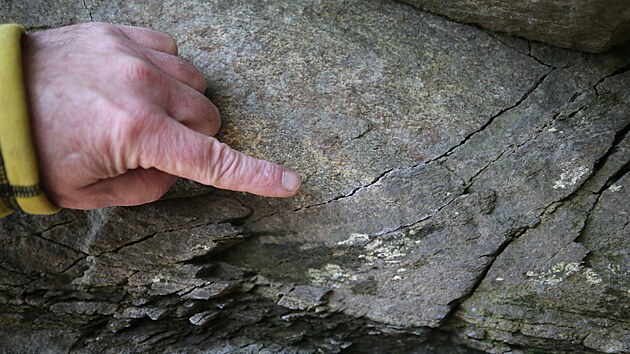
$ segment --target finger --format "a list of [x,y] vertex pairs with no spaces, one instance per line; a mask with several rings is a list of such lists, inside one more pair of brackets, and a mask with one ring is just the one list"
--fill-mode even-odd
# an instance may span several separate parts
[[90,208],[97,208],[109,206],[130,206],[139,205],[155,201],[161,197],[172,185],[176,181],[176,177],[155,169],[135,169],[118,176],[101,180],[85,188],[83,192],[91,197],[85,200],[93,200],[97,204]]
[[177,44],[173,38],[167,34],[149,29],[137,27],[120,25],[115,25],[115,27],[121,31],[127,38],[147,48],[166,53],[177,56],[178,52]]
[[146,55],[151,62],[165,73],[175,79],[185,84],[202,93],[204,93],[206,89],[206,81],[202,73],[185,60],[179,57],[155,50],[147,50]]
[[204,95],[188,86],[174,80],[169,85],[170,89],[168,95],[166,111],[169,115],[189,128],[209,136],[213,136],[217,134],[221,125],[221,120],[219,111],[213,103]]
[[190,179],[208,185],[223,189],[247,192],[259,195],[273,197],[288,197],[298,193],[301,183],[300,178],[296,173],[278,165],[270,162],[253,158],[237,151],[211,137],[206,136],[190,129],[170,119],[164,119],[163,129],[159,129],[157,133],[145,138],[153,140],[149,142],[143,142],[140,159],[141,167],[154,167],[170,174]]

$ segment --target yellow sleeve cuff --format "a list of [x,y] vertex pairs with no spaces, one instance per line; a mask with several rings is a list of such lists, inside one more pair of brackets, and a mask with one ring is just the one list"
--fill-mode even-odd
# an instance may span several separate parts
[[21,57],[21,37],[25,30],[21,26],[13,24],[0,25],[0,216],[4,216],[19,210],[32,214],[46,215],[56,213],[59,209],[48,200],[40,187],[37,161],[29,123],[26,94],[24,86]]

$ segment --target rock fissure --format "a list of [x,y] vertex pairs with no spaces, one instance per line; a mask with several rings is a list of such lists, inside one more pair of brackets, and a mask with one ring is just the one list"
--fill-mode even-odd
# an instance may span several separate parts
[[624,74],[629,71],[630,71],[630,63],[619,68],[611,73],[611,74],[607,75],[599,80],[593,87],[598,97],[600,94],[598,88],[602,83],[608,79],[612,78],[616,76]]
[[82,0],[83,5],[85,9],[86,10],[88,11],[88,15],[89,15],[90,22],[94,22],[93,15],[91,10],[88,6],[86,2],[86,0]]
[[517,107],[527,99],[545,80],[555,69],[551,69],[540,77],[538,79],[517,102],[506,108],[501,109],[499,112],[492,116],[478,129],[474,131],[469,134],[459,143],[451,148],[443,154],[429,161],[435,161],[446,157],[450,155],[458,148],[462,146],[475,135],[483,131],[494,122],[496,118],[509,111]]
[[85,256],[87,255],[86,253],[82,251],[69,246],[56,240],[44,237],[41,233],[33,233],[32,235],[38,238],[47,242],[49,242],[76,253],[79,253]]
[[432,213],[419,219],[406,224],[400,225],[396,227],[392,228],[387,228],[377,232],[369,235],[370,237],[374,237],[381,236],[385,234],[392,233],[408,228],[415,226],[428,220],[437,215],[444,209],[449,206],[456,201],[460,197],[466,194],[466,187],[464,187],[464,190],[459,196],[455,197],[446,203],[441,206],[436,210]]
[[[393,168],[385,171],[368,183],[355,188],[349,192],[345,194],[320,203],[317,203],[293,209],[292,212],[298,212],[304,210],[329,204],[333,202],[349,198],[355,195],[362,190],[370,187],[385,179],[390,175],[397,172],[415,169],[423,165],[427,165],[448,157],[454,150],[463,145],[471,138],[488,127],[498,117],[508,111],[517,107],[531,95],[542,83],[554,69],[552,69],[539,78],[536,82],[517,102],[510,106],[501,110],[496,114],[492,116],[479,128],[470,133],[462,140],[458,143],[450,148],[445,152],[431,159],[409,166]],[[276,212],[264,215],[254,220],[250,221],[250,223],[258,222],[264,219],[269,218],[283,211]]]
[[[152,239],[156,236],[160,234],[168,233],[172,233],[180,231],[185,231],[190,229],[190,227],[177,227],[179,228],[166,229],[160,230],[151,234],[142,237],[136,240],[128,242],[118,246],[115,249],[102,252],[94,256],[98,257],[102,256],[106,254],[115,254],[128,247],[133,246],[138,244]],[[237,222],[243,218],[239,217],[239,218],[216,221],[207,223],[201,224],[195,226],[196,228],[200,228],[205,226],[216,225],[227,223],[230,224],[233,222]]]
[[59,271],[60,275],[62,273],[64,273],[71,269],[79,263],[80,261],[85,260],[86,260],[86,257],[81,257],[79,258],[78,258],[71,263],[65,268],[63,270]]
[[[501,39],[491,31],[487,30],[486,32],[490,37],[499,42],[518,53],[529,57],[537,62],[541,65],[550,68],[554,69],[558,69],[558,68],[550,64],[544,62],[538,58],[533,55],[532,56],[531,40],[523,39],[527,41],[528,47],[528,51],[524,52],[520,50],[509,44]],[[563,67],[561,68],[567,68]]]

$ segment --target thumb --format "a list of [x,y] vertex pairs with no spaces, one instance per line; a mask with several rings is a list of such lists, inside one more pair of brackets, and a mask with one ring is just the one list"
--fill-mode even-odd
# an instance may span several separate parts
[[247,192],[259,195],[273,197],[288,197],[297,193],[301,184],[300,177],[294,172],[276,164],[251,157],[235,150],[213,138],[190,129],[172,119],[165,119],[162,129],[157,129],[157,134],[144,137],[151,140],[142,144],[143,148],[140,159],[141,166],[145,168],[153,167],[172,175],[186,178],[222,189]]

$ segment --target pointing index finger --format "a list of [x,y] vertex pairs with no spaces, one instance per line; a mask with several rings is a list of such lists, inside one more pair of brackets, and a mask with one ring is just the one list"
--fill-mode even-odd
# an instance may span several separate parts
[[194,180],[201,183],[223,189],[247,192],[259,195],[273,197],[289,197],[294,195],[299,191],[301,184],[301,179],[296,173],[286,168],[268,161],[257,159],[237,151],[213,138],[190,129],[172,119],[164,119],[163,126],[154,136],[145,137],[151,140],[143,145],[141,160],[142,167],[147,168],[153,167],[170,174]]

